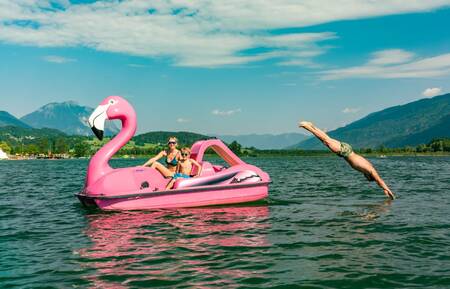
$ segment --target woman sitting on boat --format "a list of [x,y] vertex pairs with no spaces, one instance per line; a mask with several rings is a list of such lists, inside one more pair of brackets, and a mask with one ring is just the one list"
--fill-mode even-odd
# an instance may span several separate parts
[[[143,166],[149,166],[158,170],[163,176],[167,178],[172,177],[176,172],[177,167],[180,156],[180,152],[177,148],[177,143],[178,141],[176,137],[170,137],[167,142],[168,148],[167,150],[163,150],[154,157],[148,160]],[[157,161],[162,158],[165,157],[165,161],[166,167]]]

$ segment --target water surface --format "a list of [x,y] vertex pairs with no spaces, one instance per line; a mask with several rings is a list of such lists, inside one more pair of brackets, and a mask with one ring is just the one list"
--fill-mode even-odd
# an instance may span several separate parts
[[[248,206],[237,206],[140,212],[108,213],[84,210],[74,195],[83,185],[87,160],[62,160],[0,161],[0,288],[159,288],[302,288],[442,288],[450,286],[450,157],[394,157],[372,160],[386,181],[399,198],[392,202],[386,200],[381,190],[336,157],[291,157],[286,158],[250,158],[246,160],[268,171],[273,180],[269,200]],[[113,160],[114,166],[128,166],[138,164],[143,160]]]

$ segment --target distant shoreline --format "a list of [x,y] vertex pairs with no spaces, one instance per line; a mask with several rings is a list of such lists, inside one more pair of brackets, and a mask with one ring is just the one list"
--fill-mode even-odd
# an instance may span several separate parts
[[[241,155],[238,157],[245,158],[273,157],[334,157],[336,154],[326,151],[315,151],[308,153],[307,151],[303,151],[297,154],[281,153],[264,153],[264,152],[253,155]],[[410,153],[358,153],[360,155],[371,158],[377,158],[400,157],[450,157],[450,152],[432,152]],[[24,161],[37,160],[76,160],[85,159],[89,161],[90,157],[84,157],[76,158],[78,157],[64,158],[38,158],[30,157],[32,158],[23,157],[21,158],[15,158],[3,159],[0,161],[19,161],[26,160]],[[151,157],[150,155],[124,155],[120,156],[116,156],[112,158],[113,160],[124,159],[147,159]],[[206,157],[218,157],[217,155],[211,154],[205,154]]]

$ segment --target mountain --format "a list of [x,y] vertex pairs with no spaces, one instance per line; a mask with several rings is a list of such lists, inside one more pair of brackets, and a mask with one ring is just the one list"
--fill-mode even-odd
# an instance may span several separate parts
[[15,126],[25,128],[30,128],[30,126],[20,120],[9,113],[5,111],[0,111],[0,127],[9,126]]
[[[415,145],[430,142],[433,138],[450,137],[450,93],[431,98],[423,99],[406,104],[392,107],[371,114],[344,127],[329,132],[328,134],[332,137],[349,143],[356,148],[375,148],[380,146],[393,147],[400,147],[410,145]],[[310,138],[301,142],[294,146],[295,148],[308,149],[323,149],[323,145],[315,138]]]
[[149,132],[135,136],[132,140],[135,141],[136,145],[144,145],[145,143],[160,144],[166,144],[169,137],[175,136],[178,140],[180,145],[190,145],[198,140],[207,139],[211,137],[205,135],[189,132],[179,132],[157,131],[153,132]]
[[[29,114],[22,117],[21,120],[30,126],[36,128],[50,128],[57,129],[69,135],[80,135],[91,136],[92,133],[87,121],[94,109],[90,107],[80,105],[72,101],[57,103],[50,103]],[[116,134],[119,130],[115,124],[109,121],[105,122],[105,135],[109,135]]]
[[236,135],[218,135],[217,137],[230,144],[232,141],[236,141],[245,147],[254,147],[260,149],[282,149],[293,145],[299,143],[299,142],[308,138],[308,136],[304,134],[298,133],[286,133],[282,134],[275,135],[271,134],[258,134]]

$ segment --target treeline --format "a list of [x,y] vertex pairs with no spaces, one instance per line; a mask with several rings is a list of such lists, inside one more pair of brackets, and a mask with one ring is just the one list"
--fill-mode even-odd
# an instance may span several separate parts
[[442,138],[440,139],[436,139],[427,144],[422,144],[415,146],[408,146],[401,148],[389,148],[382,146],[375,149],[365,148],[358,150],[359,152],[368,154],[373,153],[418,153],[441,152],[450,152],[450,138]]
[[[389,148],[382,146],[375,148],[367,148],[355,149],[356,152],[363,154],[393,154],[397,153],[402,154],[427,153],[446,153],[450,152],[450,138],[442,138],[440,139],[436,139],[427,144],[422,144],[415,146],[408,146],[401,148]],[[324,150],[302,150],[298,149],[282,150],[261,150],[253,147],[249,148],[243,148],[241,145],[234,141],[229,146],[232,151],[241,156],[259,156],[263,155],[280,156],[318,156],[331,154],[332,153],[324,148]]]
[[[64,154],[73,157],[88,157],[92,155],[111,139],[106,137],[102,142],[92,137],[78,136],[70,136],[56,130],[46,129],[29,129],[14,127],[2,127],[0,130],[0,148],[7,153],[11,155],[47,155]],[[191,146],[196,140],[208,138],[207,136],[184,132],[175,133],[161,132],[153,132],[137,136],[120,149],[117,155],[122,156],[126,155],[133,156],[149,156],[154,155],[167,147],[166,142],[168,137],[174,135],[178,138],[180,148],[184,146]],[[412,146],[401,148],[389,148],[381,146],[375,149],[371,148],[365,148],[354,151],[365,154],[414,153],[425,153],[450,152],[450,138],[444,138],[440,139],[436,139],[427,144],[422,144],[414,147]],[[262,150],[252,147],[246,148],[234,140],[228,145],[231,150],[240,156],[249,156],[254,157],[267,155],[276,156],[295,156],[318,155],[327,155],[331,153],[326,149],[314,151],[308,151],[296,149],[286,150]]]

